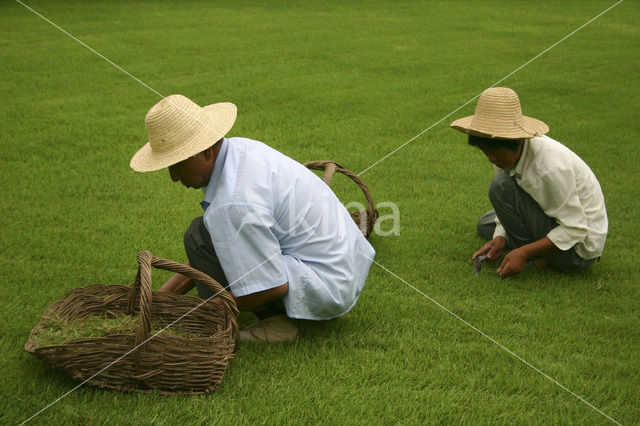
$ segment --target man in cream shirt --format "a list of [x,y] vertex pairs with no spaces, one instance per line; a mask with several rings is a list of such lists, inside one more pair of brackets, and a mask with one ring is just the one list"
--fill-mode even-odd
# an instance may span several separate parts
[[[185,234],[184,243],[190,265],[208,274],[230,290],[240,310],[254,312],[259,321],[241,331],[240,340],[256,340],[272,342],[293,340],[299,337],[298,327],[292,319],[311,320],[330,320],[346,314],[356,303],[365,283],[375,252],[338,198],[321,179],[301,164],[258,141],[236,137],[225,137],[236,119],[236,106],[227,102],[201,107],[182,95],[172,95],[162,100],[149,111],[145,121],[150,141],[131,159],[131,168],[142,172],[168,168],[171,179],[187,187],[203,189],[203,216],[195,218]],[[196,285],[201,298],[216,296],[205,286],[176,273],[159,290],[184,294]]]
[[494,209],[483,216],[478,224],[478,233],[489,240],[472,257],[486,255],[488,260],[498,260],[506,248],[512,248],[499,265],[498,272],[502,277],[518,274],[530,259],[542,266],[549,266],[566,272],[579,271],[587,268],[602,254],[608,230],[608,221],[601,187],[593,172],[584,161],[567,147],[545,135],[549,128],[544,122],[522,115],[518,95],[509,88],[490,88],[481,95],[474,115],[454,121],[452,127],[469,135],[469,144],[478,147],[496,167],[498,172],[490,186],[489,197]]

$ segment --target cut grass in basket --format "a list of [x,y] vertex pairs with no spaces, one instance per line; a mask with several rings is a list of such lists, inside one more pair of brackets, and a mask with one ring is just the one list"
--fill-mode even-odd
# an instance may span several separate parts
[[[110,311],[105,316],[93,315],[73,319],[55,318],[47,318],[47,325],[39,330],[36,335],[36,339],[40,347],[56,345],[74,340],[86,338],[98,338],[113,335],[126,335],[135,334],[140,321],[140,315],[129,315],[125,313],[115,313]],[[170,322],[164,321],[152,323],[152,329],[158,330],[157,334],[169,334],[187,338],[193,338],[204,337],[200,334],[188,331],[179,324],[174,324],[169,327]]]

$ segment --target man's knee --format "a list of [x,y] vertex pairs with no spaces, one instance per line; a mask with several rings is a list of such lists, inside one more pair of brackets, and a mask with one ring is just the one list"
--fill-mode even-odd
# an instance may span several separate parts
[[190,253],[196,252],[202,243],[202,231],[205,227],[203,217],[200,216],[195,218],[187,229],[184,235],[184,246],[188,257]]
[[484,214],[479,220],[477,224],[477,232],[480,237],[486,240],[492,240],[496,225],[495,218],[496,220],[496,215],[494,210],[490,210],[490,211]]
[[489,198],[492,204],[495,208],[496,203],[504,202],[505,198],[508,194],[513,193],[517,188],[515,181],[509,174],[508,172],[502,172],[495,176],[490,185],[489,192]]

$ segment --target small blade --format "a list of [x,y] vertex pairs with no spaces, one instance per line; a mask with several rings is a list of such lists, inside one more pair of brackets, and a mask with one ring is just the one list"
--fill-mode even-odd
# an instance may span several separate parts
[[486,255],[479,255],[481,256],[477,256],[474,261],[474,269],[476,276],[479,276],[481,270],[482,264],[482,262],[486,260],[487,259]]

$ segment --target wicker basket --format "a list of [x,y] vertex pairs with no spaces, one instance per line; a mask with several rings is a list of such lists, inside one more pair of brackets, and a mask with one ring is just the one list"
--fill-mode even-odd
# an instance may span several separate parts
[[[237,308],[231,295],[217,282],[202,272],[175,262],[155,257],[149,251],[141,251],[137,257],[139,268],[136,279],[130,286],[95,284],[69,291],[46,311],[40,322],[32,331],[25,348],[51,365],[62,370],[73,378],[95,386],[125,391],[146,392],[154,390],[164,394],[198,394],[210,392],[220,384],[230,359],[234,356],[238,335]],[[38,332],[52,323],[51,317],[70,320],[93,315],[110,316],[114,313],[140,314],[140,321],[136,333],[77,339],[50,346],[38,346]],[[206,284],[219,296],[221,304],[196,298],[151,290],[151,266],[183,274]],[[202,337],[188,338],[171,334],[171,329],[157,336],[151,333],[152,324],[164,324],[178,321],[181,329]]]
[[323,161],[313,161],[303,164],[308,168],[314,170],[325,170],[322,178],[325,183],[330,186],[333,175],[337,172],[341,173],[349,177],[360,187],[364,194],[367,202],[367,207],[363,210],[350,213],[352,217],[366,238],[369,236],[379,215],[377,210],[375,209],[373,200],[367,187],[359,176],[335,162],[321,160]]

